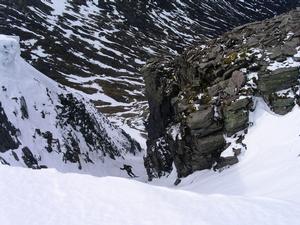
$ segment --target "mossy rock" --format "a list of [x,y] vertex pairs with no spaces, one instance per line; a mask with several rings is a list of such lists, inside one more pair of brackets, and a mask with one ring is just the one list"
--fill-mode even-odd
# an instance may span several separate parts
[[226,64],[230,64],[235,61],[238,57],[238,53],[234,52],[231,53],[225,57],[224,62]]
[[280,115],[284,115],[288,113],[292,110],[295,105],[294,100],[294,98],[276,98],[272,100],[271,105],[272,109],[275,113]]

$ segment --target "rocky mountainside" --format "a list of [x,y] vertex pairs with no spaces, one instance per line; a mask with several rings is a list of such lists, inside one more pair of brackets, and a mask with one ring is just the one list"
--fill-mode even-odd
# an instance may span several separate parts
[[126,154],[135,154],[141,150],[139,144],[133,140],[122,130],[114,126],[88,102],[81,96],[68,90],[63,86],[58,84],[54,81],[37,71],[20,57],[20,51],[18,38],[0,35],[0,79],[1,83],[0,108],[0,163],[15,166],[22,166],[32,168],[41,168],[52,167],[66,171],[71,171],[95,167],[107,160],[121,158]]
[[221,36],[189,49],[180,56],[174,58],[168,57],[151,59],[142,70],[146,84],[146,93],[149,101],[150,113],[147,128],[149,134],[147,154],[145,164],[150,179],[170,173],[174,163],[179,178],[184,177],[198,170],[211,169],[219,170],[226,166],[232,165],[238,162],[239,155],[247,150],[247,146],[243,141],[247,132],[247,128],[252,125],[249,121],[249,111],[254,110],[258,99],[262,98],[274,113],[281,115],[288,114],[300,100],[299,79],[300,71],[300,7],[288,13],[260,22],[255,22],[237,27]]
[[37,1],[21,0],[1,0],[0,5],[0,33],[21,36],[22,56],[36,68],[43,73],[55,80],[87,95],[91,98],[102,112],[116,115],[120,118],[126,118],[141,117],[141,107],[147,107],[144,98],[144,82],[138,70],[150,56],[162,54],[175,55],[182,52],[185,47],[193,43],[212,38],[236,26],[249,22],[265,19],[287,11],[299,4],[299,0],[272,0],[268,1],[254,0],[243,1],[237,0],[214,1],[208,0],[203,1],[175,0],[170,1],[158,0],[45,0]]

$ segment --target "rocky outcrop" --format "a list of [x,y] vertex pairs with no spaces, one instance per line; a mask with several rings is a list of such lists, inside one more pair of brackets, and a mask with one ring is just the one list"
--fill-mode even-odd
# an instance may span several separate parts
[[5,152],[8,150],[12,149],[16,149],[18,148],[20,144],[18,139],[17,136],[17,131],[18,131],[8,119],[2,106],[1,101],[0,103],[0,135],[1,139],[0,146],[0,152]]
[[246,128],[247,128],[248,124],[249,110],[251,103],[251,102],[250,98],[246,98],[238,100],[237,100],[229,105],[225,105],[223,111],[224,116],[225,132],[226,130],[228,136],[230,136],[237,132]]
[[[147,94],[149,100],[150,112],[147,129],[149,133],[148,147],[145,166],[148,170],[149,178],[158,177],[170,172],[174,162],[179,178],[186,176],[197,170],[214,168],[218,170],[238,162],[238,155],[247,149],[243,139],[249,125],[249,114],[255,107],[254,101],[258,97],[262,97],[274,112],[282,115],[288,113],[299,99],[299,72],[300,64],[296,59],[300,53],[300,8],[285,14],[265,21],[252,23],[238,27],[218,38],[206,42],[187,50],[180,56],[173,59],[155,59],[149,62],[142,70],[145,78]],[[232,149],[232,156],[222,156],[222,152],[230,146],[228,136],[242,148]],[[157,143],[162,140],[164,140],[163,148]]]

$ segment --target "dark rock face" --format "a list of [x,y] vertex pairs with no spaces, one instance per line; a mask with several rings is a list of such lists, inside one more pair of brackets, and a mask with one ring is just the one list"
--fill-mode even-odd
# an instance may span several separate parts
[[22,118],[24,119],[28,119],[29,117],[28,110],[25,98],[22,96],[20,99],[20,103],[21,107],[20,109],[22,114]]
[[146,75],[144,76],[145,82],[149,85],[146,85],[146,95],[149,96],[149,106],[151,110],[146,126],[147,128],[149,139],[147,142],[148,150],[148,155],[145,161],[145,167],[149,169],[148,174],[152,174],[157,173],[157,176],[162,176],[166,172],[170,172],[172,168],[172,163],[173,161],[171,155],[170,150],[165,139],[163,136],[166,127],[170,119],[174,113],[171,104],[171,96],[176,94],[178,87],[174,86],[168,86],[167,80],[170,78],[171,74],[166,73],[163,64],[160,60],[155,60],[149,63],[153,66],[145,67],[143,73]]
[[20,144],[17,137],[17,129],[12,125],[8,119],[2,106],[1,101],[0,104],[0,139],[1,137],[0,146],[0,152],[5,152],[8,150],[12,149],[16,149],[18,148]]
[[[149,100],[150,112],[147,129],[149,133],[147,156],[145,160],[149,178],[158,177],[172,170],[172,162],[175,165],[179,178],[186,176],[197,170],[209,169],[213,167],[218,170],[233,165],[238,162],[238,155],[242,152],[242,148],[232,149],[232,156],[224,157],[220,154],[229,146],[227,137],[236,138],[235,142],[246,149],[243,139],[249,125],[249,113],[254,109],[256,97],[262,97],[274,112],[283,115],[289,112],[299,98],[299,66],[295,58],[300,51],[300,10],[295,10],[288,13],[265,21],[252,23],[238,27],[220,37],[189,49],[180,56],[173,59],[168,58],[152,60],[143,68],[146,86],[146,94]],[[157,140],[164,140],[163,150],[158,144]]]
[[22,147],[22,154],[23,152],[22,158],[24,162],[28,168],[37,168],[38,166],[38,162],[37,160],[32,153],[28,147],[24,147],[23,149]]

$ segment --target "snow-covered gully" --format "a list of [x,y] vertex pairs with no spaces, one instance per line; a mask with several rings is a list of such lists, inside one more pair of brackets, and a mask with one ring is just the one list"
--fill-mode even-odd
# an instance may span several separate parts
[[[292,104],[280,106],[282,115],[276,114],[271,104],[267,105],[266,96],[247,92],[230,101],[246,100],[251,102],[245,122],[246,126],[230,134],[221,127],[215,130],[225,143],[217,157],[235,157],[236,162],[218,167],[219,160],[212,161],[212,169],[196,169],[182,176],[175,160],[170,171],[164,171],[163,176],[148,176],[147,158],[150,154],[141,150],[146,148],[146,141],[139,131],[130,128],[128,124],[122,126],[123,130],[115,125],[95,109],[94,105],[74,89],[57,83],[35,69],[20,57],[20,49],[17,37],[0,35],[0,204],[0,225],[298,225],[300,216],[300,108],[299,103],[300,45],[295,42],[288,42],[298,47],[281,59],[262,49],[252,48],[244,52],[245,60],[250,56],[255,60],[265,57],[264,68],[276,77],[279,68],[279,78],[290,76],[292,81],[274,92],[280,101],[286,97]],[[233,81],[232,77],[244,77],[244,89],[257,88],[256,81],[263,78],[269,80],[258,72],[249,71],[245,68],[234,70],[225,82]],[[170,129],[172,138],[181,140],[184,136],[177,121]],[[216,104],[208,110],[202,110],[215,119],[220,117]],[[65,7],[61,2],[52,0],[57,6],[54,13],[61,14]],[[198,92],[194,111],[200,110],[202,94]],[[300,43],[300,34],[288,32],[287,39],[295,37]],[[125,168],[131,168],[135,177],[130,177]],[[203,119],[199,116],[195,121],[202,125]],[[230,55],[238,61],[241,57],[237,54]],[[275,83],[285,84],[286,80],[282,79]],[[168,13],[162,17],[168,22]],[[201,130],[202,126],[191,130]],[[234,59],[228,63],[234,65]],[[240,88],[234,87],[234,93]],[[242,106],[239,110],[246,111]],[[183,4],[181,0],[176,4]],[[200,142],[196,142],[197,148]]]
[[[79,225],[85,224],[122,225],[164,224],[193,225],[225,225],[229,224],[244,225],[262,224],[279,225],[297,225],[300,214],[300,182],[298,178],[300,171],[299,144],[300,146],[300,109],[297,105],[293,111],[285,116],[278,116],[270,112],[264,102],[259,100],[256,109],[251,115],[251,120],[254,125],[250,128],[245,140],[249,149],[240,156],[240,163],[220,172],[216,172],[208,170],[195,173],[184,179],[176,188],[173,184],[176,175],[174,171],[169,177],[156,180],[148,184],[144,183],[147,178],[142,176],[136,180],[131,180],[119,177],[96,177],[71,173],[63,174],[53,169],[45,170],[33,170],[1,166],[0,171],[1,191],[0,204],[1,224],[10,225],[66,224]],[[136,174],[143,175],[143,171],[137,164],[133,164]]]

